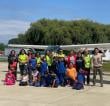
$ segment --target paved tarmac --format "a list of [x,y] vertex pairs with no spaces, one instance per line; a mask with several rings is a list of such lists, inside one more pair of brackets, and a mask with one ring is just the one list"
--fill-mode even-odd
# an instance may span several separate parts
[[[91,86],[85,86],[85,89],[83,90],[78,91],[74,90],[69,87],[64,87],[52,88],[48,88],[38,87],[40,88],[32,87],[28,87],[30,86],[24,87],[19,87],[17,82],[16,85],[12,86],[4,86],[2,81],[4,78],[5,74],[7,70],[7,63],[0,63],[0,99],[0,106],[110,106],[110,73],[104,73],[104,87],[100,87],[100,85],[98,82],[95,87]],[[92,86],[92,83],[91,84]]]

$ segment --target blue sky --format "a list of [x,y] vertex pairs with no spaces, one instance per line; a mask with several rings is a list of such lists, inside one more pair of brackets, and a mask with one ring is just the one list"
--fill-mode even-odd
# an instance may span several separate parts
[[70,20],[83,19],[87,19],[95,21],[106,24],[110,24],[110,16],[109,12],[110,8],[110,0],[0,0],[0,39],[1,37],[0,42],[2,42],[7,43],[10,38],[16,37],[18,33],[24,33],[29,27],[30,23],[42,18],[57,19]]

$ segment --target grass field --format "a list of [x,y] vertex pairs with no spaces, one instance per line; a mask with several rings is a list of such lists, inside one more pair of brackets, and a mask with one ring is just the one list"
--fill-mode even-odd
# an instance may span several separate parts
[[4,56],[0,56],[0,62],[7,62],[8,58],[9,57]]
[[110,72],[110,62],[107,62],[103,64],[103,71],[106,71]]

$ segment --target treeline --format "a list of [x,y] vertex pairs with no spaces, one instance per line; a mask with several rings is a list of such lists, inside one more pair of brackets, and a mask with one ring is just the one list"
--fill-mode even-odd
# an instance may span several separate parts
[[9,44],[32,44],[41,45],[39,44],[48,45],[63,45],[76,44],[99,43],[106,43],[110,42],[110,25],[106,25],[97,23],[92,21],[84,20],[71,21],[57,20],[42,19],[38,21],[31,24],[29,29],[23,34],[19,34],[18,37],[19,38],[16,38],[9,40]]
[[1,43],[0,44],[0,51],[4,51],[5,49],[5,47],[7,47],[5,44]]

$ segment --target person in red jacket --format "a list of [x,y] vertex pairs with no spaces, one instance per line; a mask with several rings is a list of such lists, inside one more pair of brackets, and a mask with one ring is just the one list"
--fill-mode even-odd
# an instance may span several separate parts
[[17,62],[13,60],[10,62],[10,63],[9,67],[12,72],[14,74],[16,81],[17,79],[17,69],[16,71],[17,67]]
[[13,73],[12,74],[12,70],[9,70],[6,74],[4,82],[4,85],[15,85],[15,77]]
[[75,51],[73,50],[71,51],[70,52],[70,53],[67,58],[67,66],[68,64],[68,67],[71,62],[75,68],[76,66],[76,56],[77,58]]

